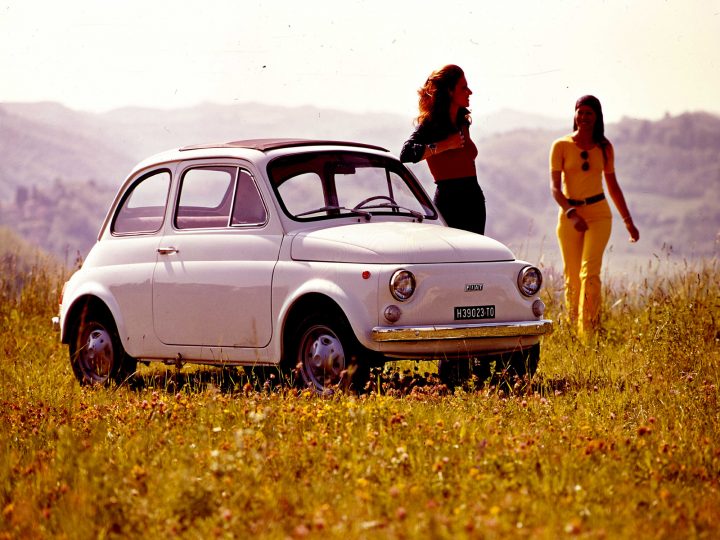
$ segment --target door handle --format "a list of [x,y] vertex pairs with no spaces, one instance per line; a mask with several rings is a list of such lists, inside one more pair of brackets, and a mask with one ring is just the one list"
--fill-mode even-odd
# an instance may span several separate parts
[[180,251],[176,248],[172,246],[167,246],[169,247],[158,247],[157,250],[158,253],[163,255],[175,253],[179,252]]

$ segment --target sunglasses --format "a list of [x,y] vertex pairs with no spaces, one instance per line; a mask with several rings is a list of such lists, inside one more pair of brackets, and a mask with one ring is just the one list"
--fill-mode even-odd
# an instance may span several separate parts
[[590,167],[589,161],[589,155],[587,151],[581,151],[580,156],[584,161],[581,167],[583,171],[588,171]]

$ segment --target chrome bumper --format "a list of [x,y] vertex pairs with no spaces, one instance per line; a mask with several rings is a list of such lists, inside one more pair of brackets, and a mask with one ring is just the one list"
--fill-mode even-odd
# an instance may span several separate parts
[[374,327],[371,333],[372,339],[377,342],[408,341],[452,340],[530,336],[540,336],[551,332],[553,327],[553,321],[544,319],[539,321],[507,323],[457,324],[438,326],[416,326]]

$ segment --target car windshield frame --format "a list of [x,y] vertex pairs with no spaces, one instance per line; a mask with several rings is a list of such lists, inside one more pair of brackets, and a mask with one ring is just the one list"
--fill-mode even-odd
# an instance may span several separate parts
[[389,157],[347,150],[315,150],[276,157],[267,163],[267,172],[270,183],[280,207],[287,217],[298,222],[305,222],[352,217],[368,220],[375,216],[402,216],[421,221],[425,219],[437,219],[438,215],[429,197],[415,177],[398,161]]

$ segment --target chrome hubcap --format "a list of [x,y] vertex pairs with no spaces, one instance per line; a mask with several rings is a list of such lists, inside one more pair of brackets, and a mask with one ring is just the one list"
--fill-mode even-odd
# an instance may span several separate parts
[[88,335],[87,341],[81,355],[83,362],[83,367],[88,376],[98,381],[107,379],[110,373],[113,363],[113,348],[111,338],[108,332],[102,328],[92,330]]
[[340,381],[341,374],[345,367],[345,354],[340,340],[325,327],[316,327],[309,330],[305,335],[303,351],[303,373],[307,382],[321,392],[329,392],[329,386],[336,384]]

